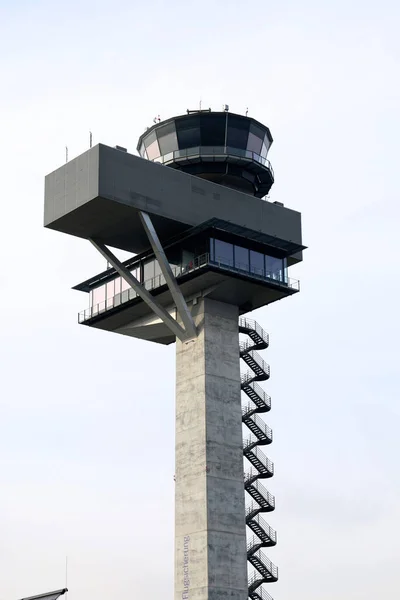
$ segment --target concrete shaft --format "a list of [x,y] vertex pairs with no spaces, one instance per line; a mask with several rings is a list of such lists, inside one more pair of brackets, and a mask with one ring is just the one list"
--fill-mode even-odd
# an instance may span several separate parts
[[200,334],[195,340],[187,342],[177,341],[176,378],[176,459],[175,528],[175,600],[247,600],[247,569],[242,437],[239,346],[238,341],[238,307],[204,298],[191,311]]

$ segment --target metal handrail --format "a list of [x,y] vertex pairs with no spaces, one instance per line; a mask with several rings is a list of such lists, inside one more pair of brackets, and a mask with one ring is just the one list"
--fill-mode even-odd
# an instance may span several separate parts
[[250,350],[245,354],[248,354],[260,367],[264,369],[266,373],[269,373],[270,367],[268,363],[266,363],[256,350]]
[[[274,474],[274,464],[261,450],[258,446],[253,446],[249,451],[257,458],[270,473]],[[244,445],[244,450],[254,443],[250,440],[245,440]]]
[[[266,523],[266,528],[262,527],[263,530],[266,535],[271,541],[272,542],[276,543],[277,539],[276,531],[267,524]],[[257,535],[250,538],[250,539],[247,543],[247,551],[251,550],[250,549],[256,547],[254,546],[262,545],[262,540]]]
[[[254,414],[249,417],[264,434],[272,441],[273,437],[273,432],[271,428],[266,424],[264,420],[260,418],[257,414]],[[253,441],[256,442],[256,440]]]
[[268,343],[269,343],[269,334],[266,332],[264,330],[259,324],[259,323],[252,319],[248,319],[247,317],[239,317],[239,327],[241,327],[255,331],[262,339]]
[[261,399],[266,404],[271,408],[271,398],[261,387],[257,382],[252,382],[247,384],[250,388],[254,389],[253,390]]
[[252,484],[254,488],[258,491],[271,506],[275,506],[275,496],[268,491],[262,483],[258,480]]
[[264,590],[264,588],[260,586],[254,593],[257,594],[258,598],[260,598],[260,600],[273,600],[272,596],[270,596],[270,594]]
[[[268,491],[262,484],[260,480],[256,480],[251,484],[259,493],[270,506],[275,507],[275,496]],[[256,510],[259,510],[261,507],[257,501],[251,503],[246,509],[246,516],[247,516]]]
[[[239,343],[239,347],[241,352],[245,352],[246,350],[250,351],[252,349],[263,349],[265,348],[260,348],[261,344],[259,344],[251,339],[250,340],[240,341]],[[268,342],[262,338],[262,342],[266,344],[267,345],[269,344],[269,340]]]
[[[78,313],[78,322],[81,323],[108,310],[126,302],[138,296],[132,288],[127,289],[85,310]],[[204,253],[190,261],[187,265],[174,265],[171,267],[176,278],[178,278],[205,266],[214,265],[236,272],[242,272],[242,270],[237,268],[233,265],[228,265],[223,261],[211,260],[209,253]],[[262,273],[255,273],[251,270],[247,268],[246,272],[250,275],[255,275],[265,280],[273,279],[274,283],[279,283],[292,289],[299,289],[299,284],[298,280],[288,278],[284,281],[271,278]],[[141,283],[148,290],[152,290],[165,285],[165,279],[162,273]],[[134,268],[136,268],[141,263],[137,263]],[[258,328],[263,331],[258,324]]]
[[227,146],[196,146],[196,147],[184,149],[176,150],[156,158],[154,161],[164,165],[182,159],[192,159],[197,156],[233,156],[256,162],[261,164],[269,169],[274,178],[274,172],[271,164],[268,159],[253,151]]
[[276,542],[277,538],[277,534],[276,530],[271,527],[260,514],[258,514],[251,520],[255,522],[256,522],[271,540]]
[[[270,376],[270,365],[264,361],[256,351],[252,350],[247,353],[257,364],[260,367],[267,378]],[[249,381],[253,381],[257,376],[254,370],[248,365],[251,370],[241,374],[241,383],[244,384]]]
[[300,290],[300,281],[287,277],[282,278],[279,274],[282,271],[276,272],[270,272],[266,273],[263,269],[259,269],[250,267],[246,264],[244,269],[238,268],[233,261],[224,257],[215,257],[210,259],[210,263],[224,269],[239,273],[244,273],[249,274],[265,281],[269,281],[278,284],[283,285],[292,289]]
[[248,586],[250,587],[252,584],[257,582],[258,581],[260,582],[260,586],[263,580],[263,579],[258,572],[253,573],[253,575],[252,576],[248,578]]
[[[260,549],[252,556],[257,557],[264,567],[272,575],[277,578],[278,576],[278,567],[272,563],[272,561],[267,557],[265,555],[261,549]],[[256,579],[255,577],[254,582]]]

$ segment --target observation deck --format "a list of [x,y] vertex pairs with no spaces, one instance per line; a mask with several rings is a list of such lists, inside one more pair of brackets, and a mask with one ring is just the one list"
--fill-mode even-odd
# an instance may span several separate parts
[[272,167],[267,157],[268,151],[273,141],[269,128],[249,117],[228,112],[188,111],[187,115],[179,116],[157,123],[146,131],[139,139],[137,149],[141,157],[185,172],[261,198],[267,194],[274,182],[274,175]]

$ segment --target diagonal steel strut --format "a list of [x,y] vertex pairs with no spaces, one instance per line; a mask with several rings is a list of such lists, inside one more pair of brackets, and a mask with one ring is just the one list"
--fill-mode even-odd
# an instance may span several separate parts
[[197,336],[196,328],[192,316],[174,275],[157,234],[151,220],[150,216],[146,212],[139,211],[139,216],[156,257],[163,275],[165,279],[174,301],[179,315],[182,321],[188,338],[192,338]]
[[165,309],[132,274],[105,245],[100,242],[89,238],[89,240],[93,245],[114,268],[119,274],[136,292],[151,309],[169,328],[181,341],[185,341],[189,337],[191,337],[169,313]]

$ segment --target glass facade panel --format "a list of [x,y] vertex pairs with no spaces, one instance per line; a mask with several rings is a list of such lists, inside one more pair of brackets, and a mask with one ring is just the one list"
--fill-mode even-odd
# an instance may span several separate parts
[[254,123],[251,123],[250,126],[250,132],[257,137],[261,139],[261,141],[263,141],[266,134],[265,129],[262,128],[258,126]]
[[143,142],[140,148],[140,156],[144,158],[147,158],[146,149],[144,144]]
[[264,144],[266,148],[267,151],[267,153],[271,145],[271,142],[269,138],[266,133],[264,140]]
[[261,156],[264,158],[266,158],[270,146],[270,142],[267,136],[266,135],[263,141],[261,152]]
[[154,159],[159,157],[160,156],[160,152],[158,143],[157,138],[154,142],[147,147],[147,151],[148,159],[150,160],[154,160]]
[[227,145],[236,148],[240,148],[244,149],[247,147],[248,139],[248,130],[240,129],[228,126]]
[[200,128],[193,128],[181,130],[177,129],[177,137],[179,149],[184,149],[200,145],[201,141],[200,132]]
[[106,284],[106,299],[109,299],[113,297],[114,295],[114,279]]
[[155,131],[151,131],[145,138],[144,141],[146,148],[148,147],[157,139]]
[[129,285],[126,281],[125,279],[121,278],[121,291],[123,292],[129,289],[130,286]]
[[103,285],[99,287],[94,289],[92,293],[93,295],[93,306],[105,301],[106,294],[106,290],[105,285]]
[[176,119],[175,124],[176,129],[177,133],[184,130],[188,130],[193,128],[200,129],[200,115],[192,115]]
[[207,155],[205,154],[212,155],[217,155],[224,154],[225,152],[225,147],[223,146],[202,146],[200,150],[202,155]]
[[263,139],[258,137],[251,132],[250,131],[248,139],[247,148],[247,149],[258,154],[260,154],[263,141]]
[[159,144],[161,155],[165,155],[178,149],[178,143],[177,136],[175,130],[167,135],[159,136]]
[[267,154],[268,151],[266,146],[264,142],[262,145],[261,153],[261,157],[266,158]]
[[234,249],[234,255],[235,267],[241,270],[248,271],[249,271],[249,250],[245,248],[237,246],[235,246]]
[[157,136],[158,138],[163,137],[172,133],[176,133],[175,124],[174,120],[171,122],[166,124],[158,128],[157,129]]
[[200,147],[199,146],[195,147],[187,148],[185,152],[187,156],[194,155],[199,155],[200,153]]
[[264,276],[264,254],[250,250],[250,272],[260,276]]
[[118,277],[115,281],[115,294],[119,294],[121,291],[121,277]]
[[278,280],[283,281],[283,260],[275,257],[265,256],[265,264],[266,276]]
[[223,264],[230,266],[233,266],[233,245],[229,243],[221,241],[216,239],[215,242],[215,259],[214,257],[215,262]]
[[225,133],[226,119],[225,115],[202,114],[200,119],[201,127],[201,146],[225,146]]

